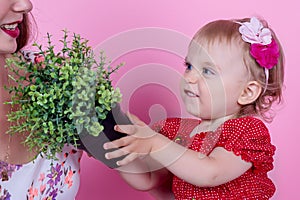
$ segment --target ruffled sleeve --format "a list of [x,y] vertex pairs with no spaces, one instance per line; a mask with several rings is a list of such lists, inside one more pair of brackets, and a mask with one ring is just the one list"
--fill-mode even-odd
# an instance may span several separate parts
[[268,129],[262,121],[258,119],[251,117],[246,117],[244,118],[234,119],[226,121],[221,128],[221,134],[217,146],[223,147],[227,150],[233,152],[244,160],[253,163],[253,170],[256,172],[265,172],[270,171],[273,167],[273,156],[275,152],[275,146],[271,144],[271,141]]

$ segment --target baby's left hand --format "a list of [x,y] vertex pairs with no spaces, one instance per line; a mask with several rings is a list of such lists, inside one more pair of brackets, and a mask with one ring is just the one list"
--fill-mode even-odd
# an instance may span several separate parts
[[145,156],[149,154],[153,149],[155,139],[158,133],[154,131],[148,126],[143,122],[135,116],[131,114],[127,114],[133,123],[133,125],[116,125],[115,130],[122,133],[128,134],[129,135],[119,139],[111,142],[106,143],[103,145],[104,149],[120,148],[116,150],[105,154],[106,159],[110,159],[115,158],[127,155],[125,158],[117,162],[117,165],[121,166],[129,163],[136,159],[136,158]]

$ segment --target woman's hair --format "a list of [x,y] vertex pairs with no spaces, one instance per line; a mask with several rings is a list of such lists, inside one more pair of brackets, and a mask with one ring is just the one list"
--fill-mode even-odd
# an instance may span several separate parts
[[[29,40],[33,35],[33,30],[32,21],[33,19],[34,20],[31,14],[27,14],[27,13],[23,15],[23,21],[18,25],[19,31],[20,29],[20,34],[17,39],[17,47],[16,52],[17,52],[25,46],[26,46],[29,41]],[[30,16],[32,20],[30,20],[29,21],[29,16]]]
[[198,31],[193,38],[193,40],[201,44],[205,44],[210,45],[216,42],[225,42],[229,44],[233,42],[241,46],[241,50],[243,51],[243,60],[246,67],[250,74],[250,78],[258,82],[262,87],[262,91],[256,101],[251,104],[243,106],[238,115],[238,116],[253,115],[257,115],[262,117],[265,121],[270,122],[273,118],[273,114],[269,112],[273,103],[280,103],[282,100],[282,90],[284,78],[284,56],[283,52],[282,47],[274,32],[268,25],[265,20],[260,20],[265,28],[269,28],[272,33],[272,37],[277,43],[280,49],[280,54],[277,65],[270,69],[269,70],[269,77],[266,89],[265,87],[266,83],[266,76],[264,72],[264,68],[259,65],[254,58],[250,55],[250,43],[243,41],[241,35],[239,31],[240,24],[236,22],[249,22],[250,20],[248,17],[243,19],[229,20],[219,20],[211,22],[207,24]]

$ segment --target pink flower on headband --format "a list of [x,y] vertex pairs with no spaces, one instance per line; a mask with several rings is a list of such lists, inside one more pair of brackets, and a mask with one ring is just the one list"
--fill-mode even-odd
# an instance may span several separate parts
[[279,47],[275,41],[276,40],[272,40],[272,41],[270,44],[266,45],[256,44],[256,43],[251,45],[250,48],[250,53],[253,58],[255,58],[255,59],[259,65],[268,69],[270,69],[274,67],[278,62],[279,55],[280,55],[279,51]]
[[278,45],[274,39],[272,39],[272,34],[269,28],[264,28],[262,24],[257,18],[253,17],[254,18],[251,18],[250,22],[243,22],[245,23],[238,22],[241,26],[239,27],[239,31],[241,34],[244,41],[251,44],[250,47],[250,52],[251,56],[255,59],[260,66],[265,68],[266,69],[270,69],[274,67],[278,62],[278,59],[280,54]]

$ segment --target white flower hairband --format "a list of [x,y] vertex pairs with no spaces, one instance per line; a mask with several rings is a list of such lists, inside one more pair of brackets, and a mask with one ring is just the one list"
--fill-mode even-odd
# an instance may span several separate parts
[[250,47],[250,53],[251,55],[262,68],[263,66],[265,72],[266,80],[264,91],[263,94],[266,90],[269,78],[269,70],[273,68],[273,67],[277,65],[280,54],[279,50],[279,46],[272,36],[271,30],[269,28],[265,28],[261,22],[256,18],[252,17],[249,22],[236,22],[241,25],[239,28],[239,32],[240,32],[244,41],[251,44]]

